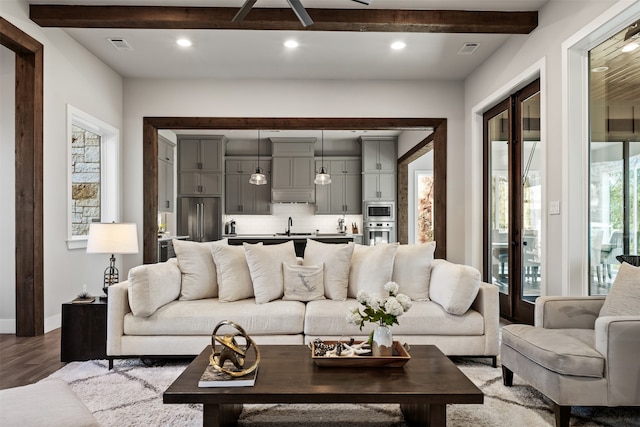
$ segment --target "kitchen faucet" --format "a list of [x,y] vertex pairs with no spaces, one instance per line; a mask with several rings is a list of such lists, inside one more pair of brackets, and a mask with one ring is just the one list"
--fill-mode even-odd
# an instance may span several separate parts
[[288,220],[286,232],[287,237],[288,236],[290,236],[291,228],[291,227],[293,224],[292,217],[289,217]]

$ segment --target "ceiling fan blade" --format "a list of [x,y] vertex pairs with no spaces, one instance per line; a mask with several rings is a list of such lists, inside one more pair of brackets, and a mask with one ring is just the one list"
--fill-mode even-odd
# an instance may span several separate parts
[[243,20],[256,2],[256,0],[246,0],[244,4],[234,17],[231,22],[239,22]]
[[307,27],[314,24],[314,22],[309,15],[304,7],[299,0],[287,0],[290,6],[304,27]]

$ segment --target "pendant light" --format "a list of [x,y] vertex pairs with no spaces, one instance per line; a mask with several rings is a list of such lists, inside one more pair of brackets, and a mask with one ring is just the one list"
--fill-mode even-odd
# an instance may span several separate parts
[[322,157],[321,163],[321,167],[319,173],[315,176],[314,184],[319,185],[324,185],[331,184],[331,179],[330,175],[326,171],[324,165],[324,130],[322,130],[322,138],[321,159]]
[[249,183],[255,185],[263,185],[267,184],[267,180],[266,176],[262,173],[262,169],[260,167],[260,130],[258,130],[258,155],[257,166],[255,171],[250,178]]

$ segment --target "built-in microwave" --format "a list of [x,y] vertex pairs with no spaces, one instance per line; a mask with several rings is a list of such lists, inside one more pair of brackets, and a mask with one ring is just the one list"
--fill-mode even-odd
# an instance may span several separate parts
[[395,203],[387,201],[369,201],[364,203],[364,221],[395,221]]

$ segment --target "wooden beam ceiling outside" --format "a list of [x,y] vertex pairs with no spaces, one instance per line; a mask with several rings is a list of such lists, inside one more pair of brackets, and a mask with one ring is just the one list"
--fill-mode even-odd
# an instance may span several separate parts
[[372,32],[437,33],[483,33],[506,34],[528,34],[538,26],[538,11],[507,12],[503,11],[421,10],[359,9],[307,9],[315,23],[305,29],[290,8],[253,8],[242,22],[231,22],[239,8],[217,7],[175,7],[127,6],[46,5],[30,5],[30,19],[43,27],[84,28],[178,29],[226,29]]

